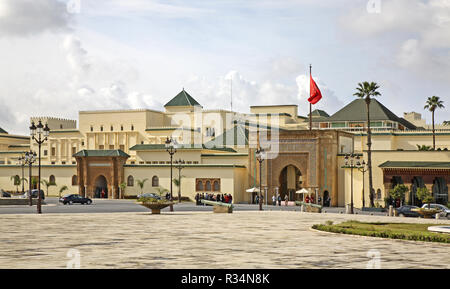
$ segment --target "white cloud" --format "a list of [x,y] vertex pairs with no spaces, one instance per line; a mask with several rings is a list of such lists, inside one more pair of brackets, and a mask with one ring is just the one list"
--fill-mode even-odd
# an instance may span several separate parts
[[38,34],[47,31],[55,32],[56,31],[67,31],[71,16],[67,13],[66,4],[55,0],[41,0],[37,1],[33,0],[2,0],[0,3],[0,35],[5,36],[5,35],[26,36]]
[[448,79],[450,75],[450,0],[432,0],[428,1],[412,0],[382,0],[381,13],[368,13],[363,6],[354,9],[341,17],[340,22],[347,29],[359,37],[359,41],[372,42],[377,46],[381,45],[387,52],[392,50],[394,54],[392,64],[420,75],[427,75],[432,78]]
[[[229,71],[225,75],[213,80],[209,80],[205,77],[196,76],[192,76],[187,83],[187,91],[203,105],[207,109],[223,108],[229,110],[231,99],[231,86],[230,79],[233,78],[233,111],[248,112],[251,105],[297,104],[299,107],[299,115],[307,115],[309,112],[309,104],[307,100],[309,97],[309,76],[303,74],[299,75],[290,83],[286,84],[274,81],[275,77],[270,77],[260,82],[249,80],[237,71]],[[325,85],[320,79],[315,77],[315,80],[321,90],[323,97],[321,101],[312,107],[315,109],[321,109],[327,111],[330,115],[343,106],[343,102],[336,96],[334,92]],[[281,71],[277,70],[278,74]]]

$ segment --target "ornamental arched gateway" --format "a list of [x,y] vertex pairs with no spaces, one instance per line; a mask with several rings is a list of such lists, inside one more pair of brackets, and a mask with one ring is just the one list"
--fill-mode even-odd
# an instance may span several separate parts
[[113,199],[119,198],[119,185],[124,182],[124,171],[123,166],[129,157],[129,155],[120,150],[82,150],[74,155],[77,162],[77,171],[79,190],[79,195],[90,197],[98,197],[100,191],[100,197],[102,191],[107,192],[104,196]]

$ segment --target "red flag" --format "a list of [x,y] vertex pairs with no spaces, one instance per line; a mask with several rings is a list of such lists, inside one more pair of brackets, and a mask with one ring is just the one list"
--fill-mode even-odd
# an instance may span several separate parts
[[310,97],[308,100],[311,104],[315,104],[322,99],[322,95],[320,91],[320,90],[313,79],[311,75],[310,78]]

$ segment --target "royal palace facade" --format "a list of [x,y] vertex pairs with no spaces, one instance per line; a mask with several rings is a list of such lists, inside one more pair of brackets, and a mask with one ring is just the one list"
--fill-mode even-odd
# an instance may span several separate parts
[[[30,121],[46,123],[50,129],[50,135],[41,148],[42,178],[55,185],[49,187],[49,195],[57,195],[62,186],[69,188],[64,193],[77,193],[91,197],[101,197],[100,191],[105,192],[104,197],[116,199],[134,196],[142,192],[160,192],[171,187],[171,161],[165,146],[166,139],[171,138],[177,143],[172,170],[173,179],[180,179],[180,185],[172,183],[174,197],[180,194],[193,200],[196,193],[231,193],[235,203],[252,203],[255,193],[247,193],[248,189],[254,187],[262,187],[269,201],[274,194],[287,195],[291,201],[302,197],[296,191],[305,188],[323,200],[330,198],[330,206],[343,206],[350,203],[352,182],[355,207],[361,207],[364,199],[367,207],[369,198],[368,174],[345,167],[345,155],[352,153],[367,161],[366,111],[364,100],[355,100],[331,116],[319,109],[312,112],[312,130],[309,129],[309,118],[298,115],[298,105],[251,106],[249,114],[223,110],[205,110],[193,97],[183,90],[166,104],[163,111],[145,109],[125,110],[79,111],[79,121],[47,117],[32,117]],[[373,187],[375,191],[375,202],[382,205],[391,188],[400,183],[407,185],[410,191],[406,201],[411,201],[417,188],[425,186],[432,191],[436,201],[447,204],[448,200],[448,187],[450,179],[450,128],[440,125],[436,131],[436,151],[420,151],[417,146],[432,144],[432,132],[417,113],[408,113],[400,118],[375,99],[371,105]],[[29,151],[38,151],[38,146],[27,136],[11,134],[0,128],[0,188],[6,191],[21,191],[21,184],[16,180],[22,178],[22,168],[28,180],[28,167],[19,165],[19,158]],[[265,148],[265,157],[260,166],[255,153],[257,147]],[[37,167],[33,164],[31,178],[37,178]],[[146,179],[142,190],[137,183]]]

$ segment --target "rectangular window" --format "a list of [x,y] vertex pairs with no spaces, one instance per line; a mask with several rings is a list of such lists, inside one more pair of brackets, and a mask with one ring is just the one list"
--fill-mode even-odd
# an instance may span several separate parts
[[44,156],[47,156],[48,154],[48,150],[44,150]]
[[76,147],[72,147],[72,155],[76,154]]
[[119,148],[120,150],[125,151],[125,146],[124,145],[120,145]]
[[114,149],[114,145],[109,145],[109,149],[112,150]]
[[53,147],[51,149],[51,156],[56,156],[56,149],[57,148]]
[[99,145],[99,149],[102,150],[104,149],[104,145]]
[[346,126],[345,122],[333,122],[335,123],[331,123],[331,127],[334,128],[341,128],[346,127]]

